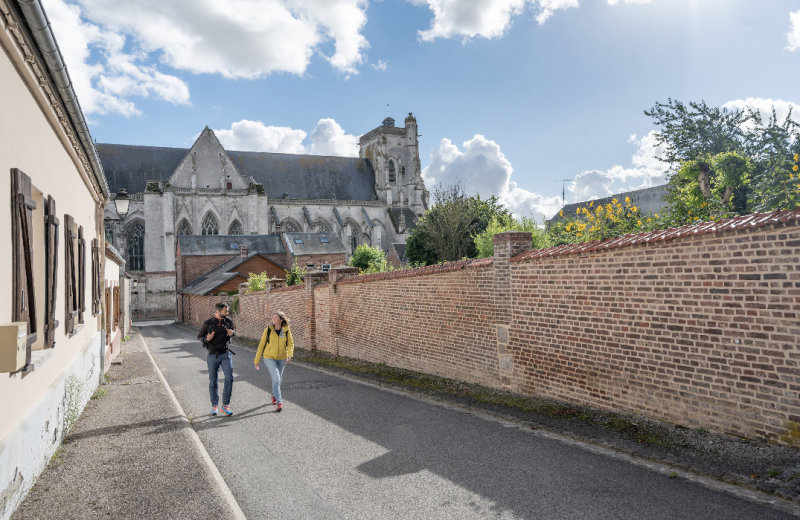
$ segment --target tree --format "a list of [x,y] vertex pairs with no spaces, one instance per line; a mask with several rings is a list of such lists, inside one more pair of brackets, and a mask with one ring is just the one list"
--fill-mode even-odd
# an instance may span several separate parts
[[493,236],[496,234],[511,231],[531,232],[532,236],[531,249],[540,249],[550,246],[550,237],[543,226],[539,225],[535,219],[524,216],[518,220],[511,217],[507,219],[496,215],[484,230],[484,231],[475,235],[474,240],[478,258],[490,257],[494,255],[493,244]]
[[671,165],[668,201],[671,205],[664,221],[669,225],[681,225],[699,220],[714,219],[757,211],[792,208],[796,205],[790,195],[792,156],[800,151],[800,126],[791,119],[791,111],[781,123],[773,107],[772,115],[765,124],[760,113],[746,108],[740,111],[708,106],[705,102],[684,104],[670,98],[666,104],[658,103],[646,113],[660,127],[657,142],[666,146],[663,160]]
[[406,241],[406,255],[412,264],[429,265],[444,261],[458,260],[465,257],[477,257],[479,253],[474,238],[483,233],[494,219],[507,227],[513,220],[510,211],[501,204],[495,196],[483,199],[479,195],[467,196],[460,182],[454,184],[446,186],[441,185],[433,191],[434,205],[418,221],[415,229]]
[[370,246],[366,244],[361,244],[356,249],[350,259],[349,266],[359,268],[360,272],[367,273],[384,272],[390,270],[390,266],[388,265],[385,253],[377,246]]
[[636,206],[630,198],[626,197],[622,202],[615,198],[608,204],[596,204],[592,200],[588,205],[577,208],[575,215],[565,215],[562,209],[560,215],[563,219],[553,223],[548,230],[549,243],[555,246],[560,245],[613,238],[627,234],[649,231],[663,227],[661,215],[642,215],[640,208]]
[[292,266],[290,270],[285,270],[286,274],[286,286],[300,285],[304,282],[304,278],[307,272],[305,267],[299,267],[295,258]]
[[417,226],[406,240],[406,246],[405,255],[408,259],[411,265],[429,265],[436,264],[439,260],[434,251],[428,246],[429,240],[429,236],[427,230],[423,224],[424,216],[418,222]]

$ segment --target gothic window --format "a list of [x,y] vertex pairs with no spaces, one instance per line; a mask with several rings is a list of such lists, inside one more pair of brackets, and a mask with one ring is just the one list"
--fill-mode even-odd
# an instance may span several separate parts
[[391,159],[388,163],[389,180],[390,184],[396,182],[396,174],[394,162]]
[[113,231],[109,224],[105,228],[105,241],[112,245],[112,247],[114,243],[113,240]]
[[182,219],[182,220],[179,225],[177,231],[177,235],[192,235],[192,232],[191,227],[189,223],[186,219]]
[[142,271],[145,269],[144,246],[144,239],[145,231],[144,226],[139,222],[135,222],[128,230],[128,259],[127,268],[133,271]]
[[219,224],[217,220],[214,215],[209,211],[203,219],[201,227],[202,229],[202,235],[219,235]]
[[234,220],[230,225],[228,231],[228,235],[243,235],[243,229],[241,224],[238,220]]
[[357,242],[357,238],[355,234],[351,234],[353,235],[350,235],[350,254],[353,255],[358,245]]
[[405,175],[405,166],[400,166],[399,168],[400,172],[400,176]]

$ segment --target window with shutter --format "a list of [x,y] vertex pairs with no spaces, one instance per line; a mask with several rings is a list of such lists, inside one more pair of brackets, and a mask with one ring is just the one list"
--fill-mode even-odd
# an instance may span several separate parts
[[76,291],[78,299],[77,304],[78,317],[76,321],[80,324],[84,324],[84,313],[86,309],[85,304],[85,287],[86,283],[85,274],[85,268],[86,260],[85,253],[86,251],[83,229],[82,225],[78,227],[77,242],[77,273],[78,286]]
[[12,216],[13,292],[13,321],[27,322],[27,345],[26,364],[31,362],[31,346],[36,340],[37,329],[35,291],[33,267],[33,223],[32,210],[36,208],[36,204],[31,197],[31,179],[19,169],[12,169]]
[[70,215],[64,215],[65,239],[65,334],[73,334],[78,323],[78,282],[76,268],[77,261],[76,256],[76,249],[77,235],[74,220]]
[[45,337],[44,348],[53,348],[55,344],[55,331],[60,323],[56,319],[57,273],[59,237],[59,220],[56,216],[56,205],[52,196],[48,196],[44,207],[45,221],[45,293],[45,324],[44,331]]
[[119,328],[120,324],[121,311],[120,308],[120,286],[115,286],[113,290],[114,322],[113,329]]
[[107,286],[104,291],[105,300],[105,325],[106,339],[107,345],[110,341],[110,337],[112,324],[112,303],[111,288]]

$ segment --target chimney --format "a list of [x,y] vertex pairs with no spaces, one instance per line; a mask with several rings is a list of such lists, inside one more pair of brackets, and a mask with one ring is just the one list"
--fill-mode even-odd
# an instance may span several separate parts
[[245,245],[241,245],[240,247],[241,255],[242,260],[248,256],[248,247]]

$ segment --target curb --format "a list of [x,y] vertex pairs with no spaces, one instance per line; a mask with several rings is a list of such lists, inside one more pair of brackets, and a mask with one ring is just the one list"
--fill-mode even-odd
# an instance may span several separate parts
[[146,352],[171,400],[175,409],[188,426],[184,430],[193,443],[204,462],[209,476],[213,482],[217,485],[219,491],[229,508],[232,516],[230,517],[239,520],[247,520],[239,505],[207,451],[202,443],[188,418],[152,355],[146,338],[142,336]]

